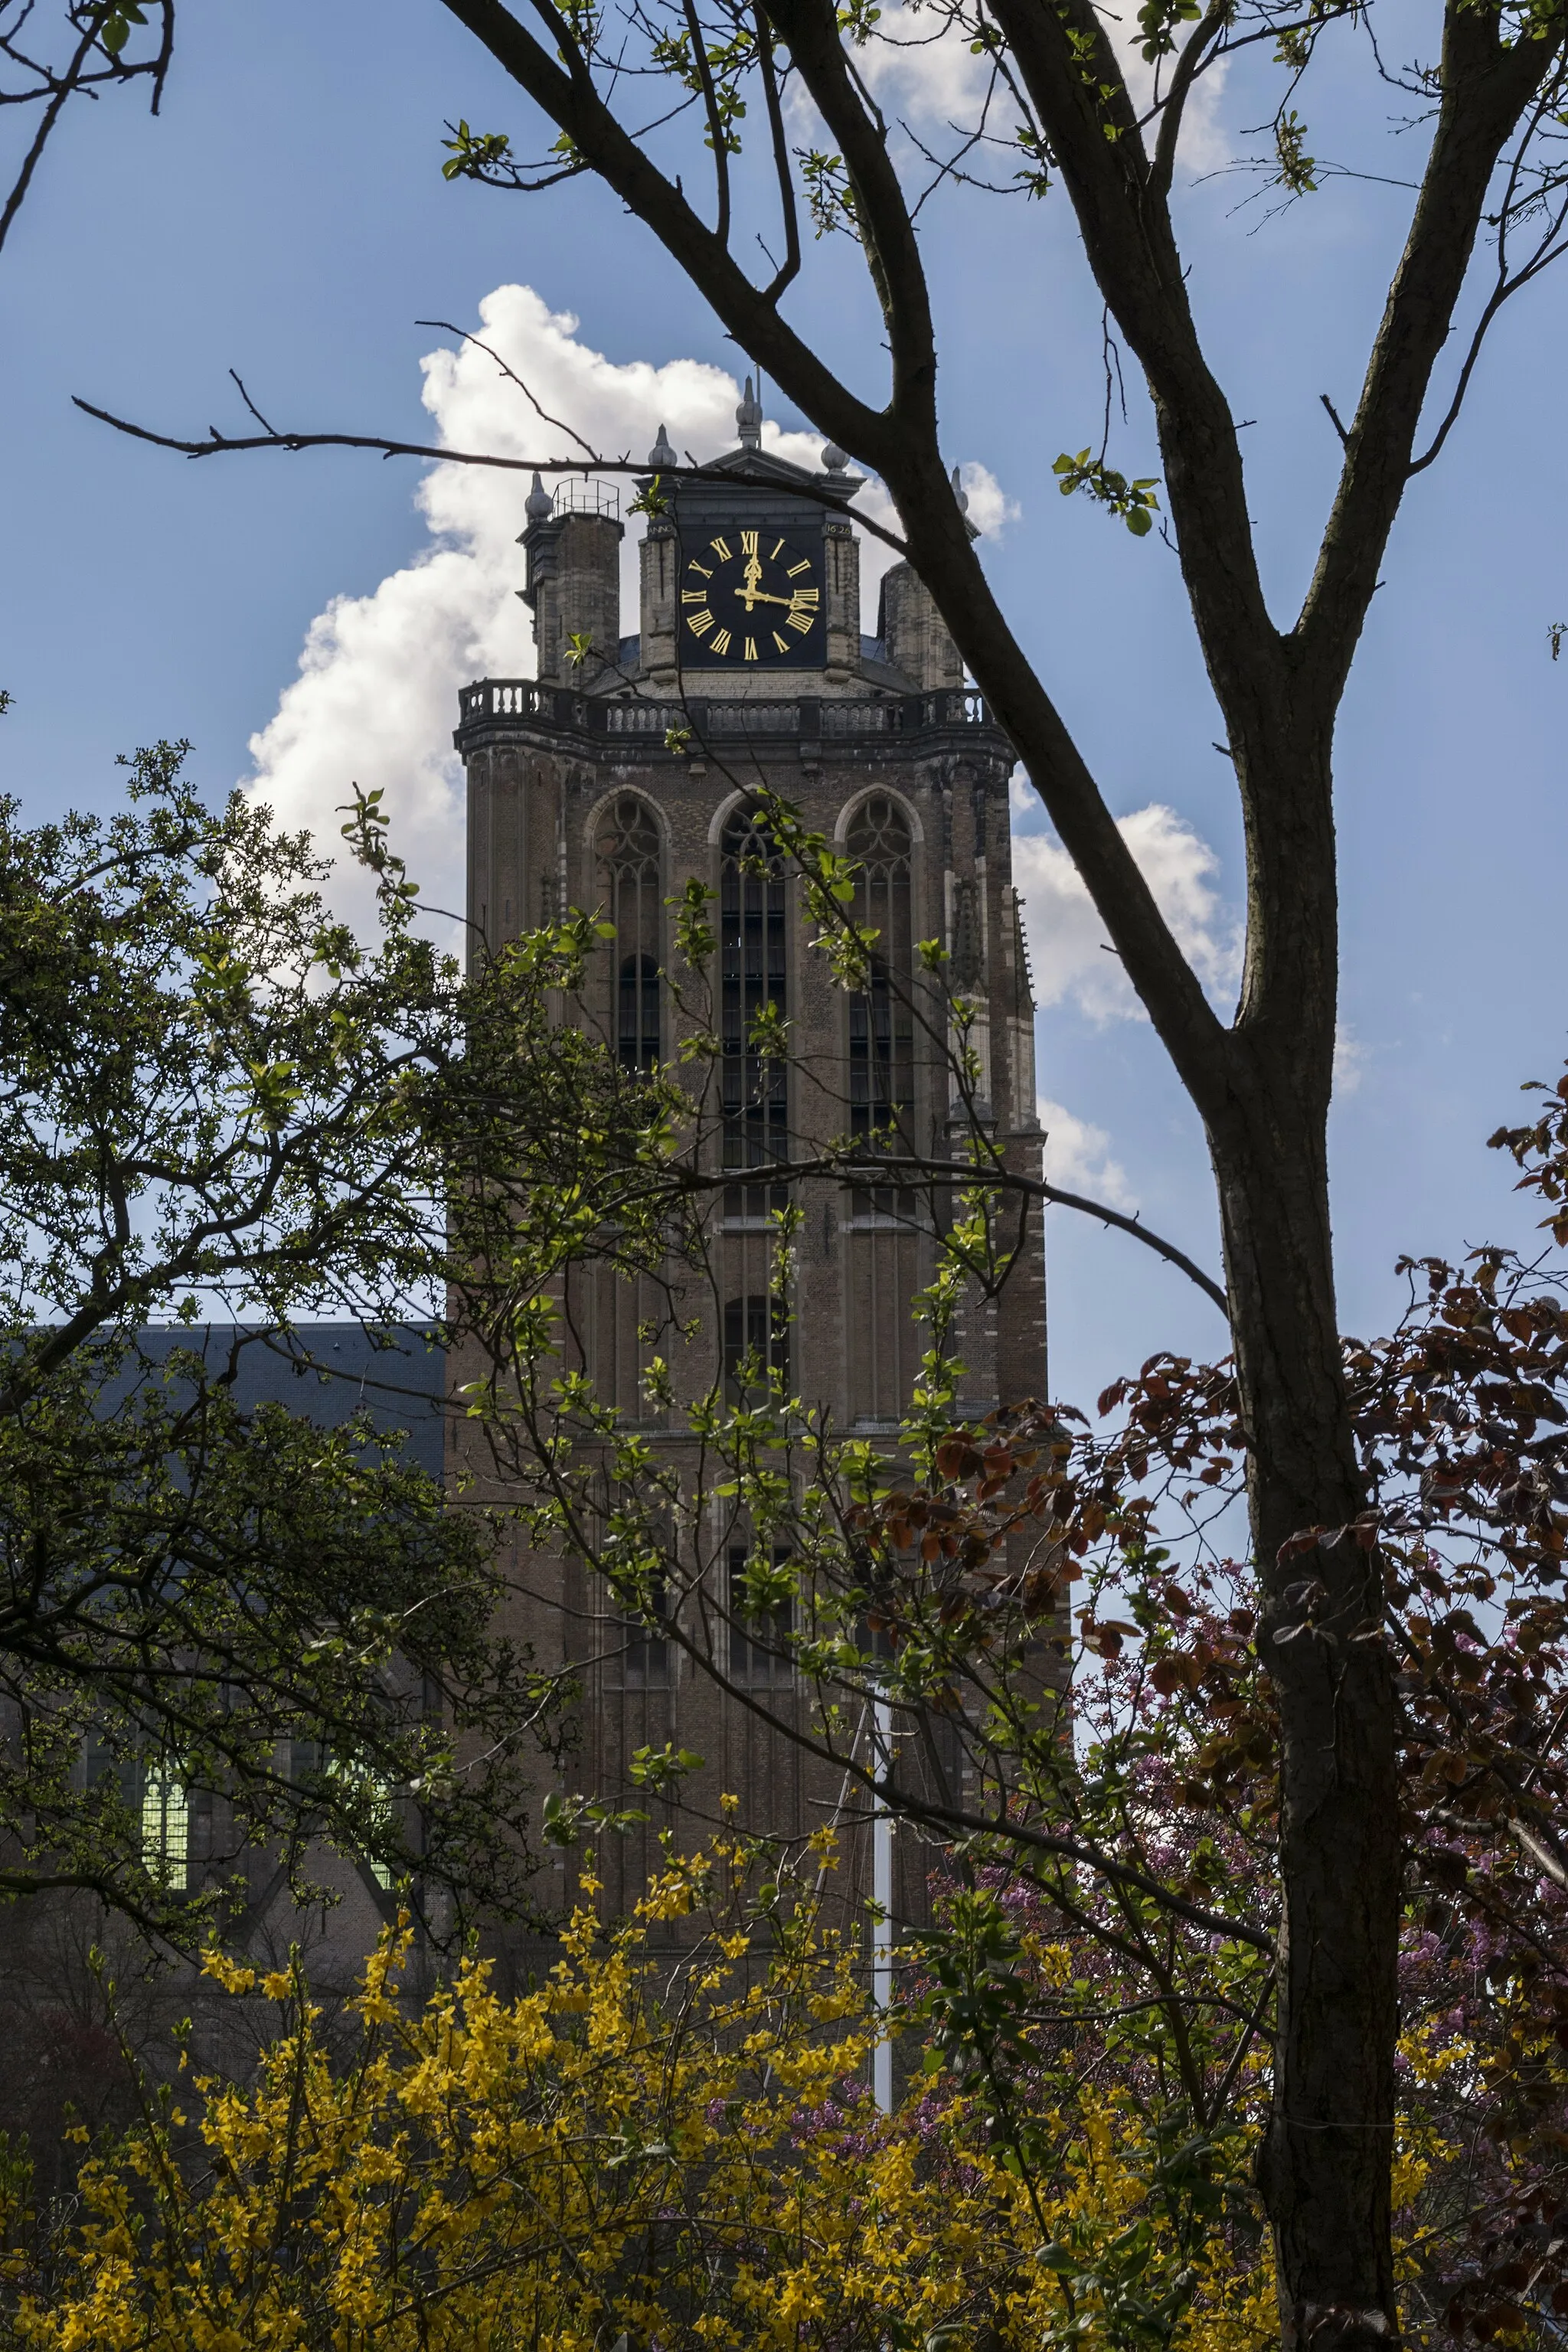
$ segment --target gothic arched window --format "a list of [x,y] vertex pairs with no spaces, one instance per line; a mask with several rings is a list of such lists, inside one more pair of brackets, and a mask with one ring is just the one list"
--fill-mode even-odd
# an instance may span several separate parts
[[616,1000],[614,1013],[618,1056],[624,1068],[650,1072],[662,1059],[660,961],[663,898],[661,840],[658,824],[648,804],[634,793],[616,797],[601,822],[597,843],[600,884],[607,901],[608,918],[615,927]]
[[[752,803],[742,803],[726,823],[721,838],[720,907],[721,918],[723,1165],[733,1170],[761,1167],[788,1157],[788,1090],[784,1062],[762,1055],[752,1039],[757,1015],[772,1006],[782,1019],[786,1011],[784,862],[766,831],[763,813]],[[785,1188],[734,1183],[725,1189],[725,1214],[730,1217],[764,1216],[787,1199]]]
[[780,1298],[762,1291],[729,1299],[723,1308],[723,1370],[727,1397],[731,1402],[763,1402],[774,1377],[786,1391],[790,1381],[790,1327],[787,1308]]
[[[730,1641],[730,1672],[734,1681],[746,1685],[788,1685],[793,1679],[792,1637],[795,1631],[795,1609],[790,1600],[758,1608],[752,1600],[747,1585],[748,1549],[742,1543],[728,1547]],[[789,1559],[788,1548],[775,1548],[773,1557],[775,1567],[784,1565]]]
[[[887,793],[872,793],[858,805],[847,832],[846,848],[858,868],[852,908],[855,923],[861,932],[873,935],[867,987],[851,994],[848,1012],[849,1131],[854,1142],[879,1150],[897,1150],[900,1139],[910,1147],[914,1107],[914,1048],[910,828],[901,807]],[[891,1211],[897,1206],[884,1186],[865,1206]]]

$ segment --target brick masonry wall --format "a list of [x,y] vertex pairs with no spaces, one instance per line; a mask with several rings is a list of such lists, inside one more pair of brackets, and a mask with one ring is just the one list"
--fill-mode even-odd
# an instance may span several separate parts
[[[944,940],[957,977],[976,1004],[985,1110],[1013,1167],[1037,1176],[1041,1140],[1035,1114],[1032,1013],[1012,885],[1006,742],[971,709],[957,716],[936,697],[930,724],[876,736],[816,730],[751,751],[711,732],[683,758],[666,751],[660,736],[596,732],[587,714],[469,719],[459,734],[468,772],[470,919],[490,948],[567,904],[595,908],[606,899],[595,847],[615,797],[634,791],[655,811],[664,844],[666,896],[695,874],[718,890],[721,824],[749,786],[762,781],[790,801],[808,825],[840,844],[856,804],[871,790],[896,794],[912,830],[912,937]],[[843,1780],[669,1650],[668,1680],[650,1688],[628,1673],[627,1639],[579,1562],[517,1559],[513,1628],[543,1664],[575,1663],[582,1675],[581,1743],[564,1785],[619,1797],[634,1749],[671,1740],[705,1757],[675,1827],[689,1845],[732,1794],[744,1825],[797,1842],[844,1806]],[[804,1187],[792,1337],[793,1384],[839,1427],[898,1418],[924,1340],[909,1314],[912,1289],[932,1272],[932,1244],[895,1230],[856,1231],[844,1187]],[[797,1155],[847,1129],[847,1000],[812,946],[796,891],[786,891],[787,999],[795,1058],[814,1083],[792,1079],[791,1127]],[[970,1412],[1047,1394],[1044,1253],[1038,1213],[1000,1299],[966,1301],[961,1339]],[[940,1050],[916,1037],[915,1131],[921,1150],[943,1157],[952,1124],[952,1086]],[[658,1861],[658,1808],[647,1830],[607,1843],[596,1864],[611,1910],[629,1901]],[[766,1236],[721,1230],[713,1234],[718,1291],[739,1294],[765,1287]],[[906,1922],[922,1916],[936,1853],[906,1828],[899,1832],[898,1912]],[[769,681],[774,697],[870,701],[878,689],[856,670]],[[869,1885],[869,1837],[861,1800],[850,1799],[849,1865],[837,1878],[850,1916]],[[683,1387],[699,1393],[718,1370],[718,1334],[710,1312],[684,1369]],[[505,1494],[454,1416],[450,1464],[476,1475],[475,1493]],[[613,1018],[614,964],[609,954],[576,1017],[608,1025]],[[939,657],[938,641],[900,582],[899,625]],[[548,1873],[560,1901],[570,1901],[578,1862],[569,1853]],[[805,1695],[771,1685],[763,1695],[775,1715],[806,1706]],[[502,1965],[526,1969],[537,1950],[499,1937]],[[661,575],[644,580],[643,620],[663,598]],[[679,1434],[649,1428],[649,1442],[683,1451]],[[835,573],[834,602],[848,607],[851,579]],[[621,1350],[637,1311],[620,1310]]]

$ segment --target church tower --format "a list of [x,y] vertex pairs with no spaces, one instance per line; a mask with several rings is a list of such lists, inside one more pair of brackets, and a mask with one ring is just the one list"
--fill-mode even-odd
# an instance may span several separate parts
[[[714,892],[723,1186],[714,1192],[712,1248],[720,1274],[707,1341],[710,1381],[751,1349],[787,1363],[789,1387],[846,1431],[891,1435],[907,1408],[923,1340],[910,1309],[935,1254],[892,1186],[805,1187],[791,1317],[781,1329],[767,1297],[777,1185],[747,1178],[838,1136],[898,1129],[923,1157],[947,1158],[956,1128],[951,1064],[919,1018],[919,940],[942,940],[952,978],[977,1014],[970,1040],[981,1070],[974,1108],[1019,1172],[1039,1175],[1031,988],[1009,846],[1010,745],[973,688],[931,597],[907,564],[883,579],[873,633],[864,630],[853,500],[862,483],[831,445],[814,473],[762,450],[760,406],[748,379],[735,447],[700,481],[668,482],[641,544],[637,632],[623,635],[617,587],[623,526],[616,490],[570,478],[551,494],[535,476],[521,537],[537,655],[535,678],[482,680],[462,690],[457,741],[468,775],[469,923],[489,949],[570,907],[601,910],[616,925],[588,1009],[629,1067],[649,1067],[675,1052],[668,902],[696,875]],[[672,1643],[605,1619],[604,1596],[572,1561],[517,1560],[524,1633],[542,1665],[570,1659],[581,1667],[584,1726],[572,1785],[619,1791],[634,1750],[673,1741],[703,1756],[703,1811],[731,1792],[747,1825],[796,1837],[821,1824],[837,1798],[775,1724],[795,1705],[788,1657],[736,1626],[729,1635],[731,1680],[765,1685],[773,1725],[717,1691]],[[750,797],[767,785],[859,868],[857,916],[879,940],[867,989],[847,995],[812,952],[797,892]],[[973,1306],[960,1337],[968,1417],[1047,1393],[1043,1247],[1037,1218],[1030,1247],[996,1301]],[[638,1422],[638,1304],[607,1295],[583,1302],[598,1391]],[[658,1860],[650,1837],[631,1836],[598,1862],[616,1908]],[[764,1064],[748,1042],[751,1020],[768,1004],[790,1023],[791,1062]],[[918,1915],[930,1852],[902,1853],[899,1909]],[[648,461],[650,480],[679,462],[661,425]],[[650,1444],[683,1442],[648,1420]]]

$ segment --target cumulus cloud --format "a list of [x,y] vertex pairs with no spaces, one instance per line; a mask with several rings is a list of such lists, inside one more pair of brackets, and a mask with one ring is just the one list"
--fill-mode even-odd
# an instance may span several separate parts
[[[1023,893],[1037,1002],[1043,1008],[1068,1001],[1097,1022],[1145,1017],[1110,947],[1086,887],[1066,850],[1049,835],[1026,835],[1014,841],[1014,877]],[[1174,811],[1158,803],[1119,819],[1117,823],[1175,937],[1206,988],[1221,997],[1233,989],[1239,971],[1240,942],[1237,929],[1214,886],[1219,861],[1210,845]]]
[[[1184,110],[1176,161],[1195,174],[1205,174],[1219,169],[1234,159],[1235,150],[1219,114],[1228,68],[1224,61],[1204,68],[1191,89]],[[1102,18],[1121,66],[1132,102],[1142,115],[1150,106],[1154,97],[1155,68],[1140,56],[1141,35],[1134,14],[1126,19]],[[1166,59],[1161,74],[1162,88],[1169,88],[1171,65]],[[1152,147],[1155,131],[1151,128],[1145,135]]]
[[[337,597],[309,624],[297,677],[283,688],[274,716],[251,740],[252,789],[290,829],[309,829],[333,850],[350,782],[384,789],[396,840],[428,903],[459,910],[463,887],[461,772],[450,744],[458,687],[476,676],[528,676],[535,661],[527,611],[515,598],[524,570],[517,545],[527,479],[484,468],[436,465],[422,481],[415,499],[429,538],[416,556],[366,595]],[[739,381],[725,370],[688,358],[616,363],[581,339],[576,317],[552,310],[532,288],[513,284],[495,289],[479,305],[479,333],[522,379],[539,405],[606,456],[642,457],[663,423],[679,452],[703,461],[734,446]],[[567,436],[546,423],[485,352],[468,343],[424,359],[424,399],[439,445],[519,458],[571,455]],[[984,532],[996,532],[1016,510],[984,465],[962,468],[973,518]],[[821,437],[764,422],[763,448],[807,466],[820,463]],[[873,539],[861,540],[866,626],[875,619],[877,583],[894,556]],[[623,552],[623,613],[636,625],[637,534],[629,529]],[[363,916],[371,892],[351,869],[334,886],[341,905]],[[897,521],[883,485],[870,480],[857,503],[873,520]]]
[[1037,1101],[1037,1115],[1047,1136],[1043,1167],[1047,1180],[1064,1190],[1083,1192],[1125,1212],[1134,1211],[1139,1203],[1122,1167],[1110,1153],[1110,1137],[1106,1129],[1079,1118],[1057,1102],[1040,1097]]
[[[990,96],[989,133],[997,140],[1010,139],[1018,111],[1004,89],[993,89],[990,61],[973,48],[968,29],[931,9],[890,0],[881,9],[875,36],[858,55],[858,63],[882,107],[904,121],[921,141],[942,131],[965,134],[981,121]],[[1178,152],[1181,162],[1195,172],[1210,172],[1230,159],[1230,147],[1218,116],[1226,69],[1223,63],[1201,73],[1185,107]],[[1135,108],[1143,112],[1154,98],[1154,69],[1139,54],[1142,34],[1131,12],[1101,17],[1121,65]],[[996,146],[967,159],[967,168],[1005,185],[1018,160]],[[1171,69],[1167,61],[1162,79],[1167,87]]]
[[1006,495],[997,478],[982,463],[969,462],[959,467],[961,486],[968,500],[968,519],[987,540],[1000,537],[1008,523],[1018,519],[1022,511],[1017,502]]
[[985,56],[974,52],[964,30],[942,15],[895,0],[881,8],[874,37],[857,54],[857,62],[881,105],[926,128],[963,126],[975,120],[984,103],[992,73]]
[[1343,1021],[1337,1024],[1332,1067],[1332,1087],[1336,1097],[1344,1097],[1358,1092],[1365,1076],[1369,1059],[1368,1049]]

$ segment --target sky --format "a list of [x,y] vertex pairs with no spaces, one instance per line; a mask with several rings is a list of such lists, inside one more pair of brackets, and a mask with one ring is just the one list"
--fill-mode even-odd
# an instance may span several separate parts
[[[527,109],[436,0],[189,0],[163,118],[132,100],[78,108],[51,151],[0,262],[0,446],[6,560],[0,567],[0,782],[31,819],[114,801],[117,753],[163,736],[191,739],[193,773],[215,794],[242,782],[332,844],[349,781],[381,785],[428,900],[453,905],[461,870],[461,798],[449,741],[460,684],[531,667],[517,536],[525,481],[341,453],[189,461],[122,440],[71,407],[73,393],[166,430],[243,429],[232,368],[274,421],[533,454],[552,442],[484,356],[422,320],[484,334],[588,439],[642,456],[660,423],[700,457],[730,446],[742,355],[639,226],[590,184],[524,198],[441,181],[446,121],[531,135]],[[1552,664],[1547,632],[1568,610],[1560,386],[1568,375],[1568,280],[1547,280],[1503,313],[1448,449],[1408,495],[1353,673],[1336,746],[1345,971],[1331,1160],[1342,1324],[1364,1335],[1387,1327],[1404,1298],[1395,1259],[1532,1233],[1489,1132],[1522,1114],[1521,1081],[1559,1075],[1568,1024],[1562,913],[1568,865],[1563,745],[1568,661]],[[1171,551],[1058,488],[1052,460],[1099,440],[1104,390],[1100,316],[1062,204],[955,191],[921,215],[941,329],[943,443],[969,488],[985,565],[1215,1001],[1228,1008],[1237,966],[1242,884],[1235,793]],[[1349,40],[1310,101],[1320,193],[1272,212],[1244,166],[1268,101],[1237,72],[1205,98],[1177,172],[1176,211],[1211,358],[1241,418],[1268,593],[1288,620],[1308,580],[1339,451],[1319,395],[1351,407],[1406,218],[1419,132]],[[1018,783],[1015,848],[1040,1003],[1038,1062],[1054,1175],[1138,1213],[1217,1272],[1216,1221],[1201,1133],[1029,788]],[[1160,1347],[1210,1355],[1225,1343],[1214,1308],[1134,1243],[1059,1210],[1047,1234],[1054,1391],[1081,1400]],[[881,352],[857,255],[841,236],[815,245],[791,315],[876,396]],[[927,47],[879,66],[882,102],[930,144],[967,100],[973,64]],[[1152,426],[1129,366],[1127,422],[1115,415],[1110,459],[1130,475],[1158,474]],[[808,457],[821,439],[767,387],[769,443]],[[1385,13],[1385,55],[1428,47],[1426,15],[1400,0]]]

